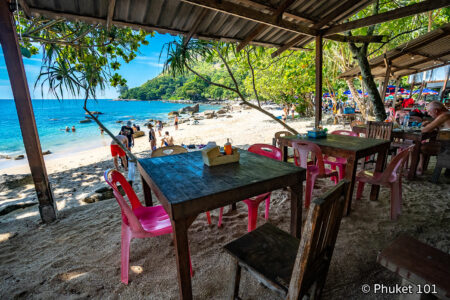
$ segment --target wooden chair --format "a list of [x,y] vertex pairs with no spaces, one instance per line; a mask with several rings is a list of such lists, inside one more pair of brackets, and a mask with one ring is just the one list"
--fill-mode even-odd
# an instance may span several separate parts
[[[403,298],[406,299],[450,299],[450,254],[439,250],[408,236],[400,236],[380,253],[377,260],[379,264],[396,273],[403,278],[402,285],[406,286],[417,285],[421,285],[421,290],[422,294],[416,294],[418,287],[413,288],[414,296]],[[424,289],[425,286],[432,289]]]
[[344,180],[320,198],[314,200],[308,212],[301,239],[299,240],[287,233],[268,223],[223,247],[232,257],[232,276],[229,299],[241,299],[238,297],[241,269],[246,269],[262,283],[282,296],[292,300],[299,299],[306,295],[313,297],[320,297],[327,275],[342,217],[345,202],[344,198],[348,187],[348,181]]
[[278,142],[278,139],[281,137],[292,135],[294,134],[288,131],[278,131],[280,132],[276,132],[273,139],[272,145],[275,146],[279,148],[280,146]]
[[392,135],[393,123],[391,122],[379,122],[369,121],[367,124],[366,136],[367,138],[380,139],[389,140],[390,142]]
[[441,146],[441,150],[437,157],[436,165],[431,179],[431,182],[435,183],[439,183],[439,178],[443,168],[446,168],[446,170],[450,170],[450,132],[446,131],[446,132],[443,131],[439,133],[438,138],[439,143],[440,142]]
[[188,152],[186,148],[183,147],[178,145],[173,145],[175,146],[168,146],[159,148],[155,150],[151,153],[151,157],[157,157],[171,155],[177,154],[186,153]]

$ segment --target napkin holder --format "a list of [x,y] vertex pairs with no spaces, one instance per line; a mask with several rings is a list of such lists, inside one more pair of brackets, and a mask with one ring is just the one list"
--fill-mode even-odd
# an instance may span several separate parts
[[238,152],[237,148],[232,147],[232,154],[230,155],[224,155],[224,154],[220,152],[220,148],[221,147],[217,146],[212,148],[202,150],[202,156],[204,164],[208,166],[213,166],[231,163],[238,162],[240,157],[239,150]]

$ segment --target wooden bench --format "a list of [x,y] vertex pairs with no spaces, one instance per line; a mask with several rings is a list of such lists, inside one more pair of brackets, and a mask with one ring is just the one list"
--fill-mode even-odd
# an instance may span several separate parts
[[[424,289],[424,285],[430,285],[432,293],[435,286],[435,292],[434,296],[445,299],[450,299],[450,255],[408,236],[402,236],[398,238],[378,255],[378,262],[391,271],[401,276],[405,285],[410,283],[420,285],[422,292],[428,292],[428,288]],[[410,299],[422,299],[419,293],[414,295],[408,295]],[[422,296],[429,298],[430,294],[422,294]]]
[[302,235],[302,239],[300,240],[268,223],[224,246],[225,250],[232,256],[232,274],[229,299],[240,299],[238,295],[241,271],[244,268],[266,286],[275,291],[281,296],[292,300],[299,299],[308,294],[313,299],[320,297],[327,275],[344,209],[346,192],[348,187],[348,181],[344,180],[321,198],[314,200],[309,210]]

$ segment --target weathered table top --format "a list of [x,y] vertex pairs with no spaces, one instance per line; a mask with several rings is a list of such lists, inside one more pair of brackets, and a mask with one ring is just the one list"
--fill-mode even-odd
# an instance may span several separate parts
[[294,135],[281,138],[292,141],[300,141],[302,140],[312,142],[318,145],[322,148],[330,148],[342,150],[351,152],[362,153],[369,151],[374,148],[377,148],[381,146],[385,146],[389,144],[389,141],[384,140],[356,137],[340,135],[327,134],[326,138],[310,138],[301,136],[301,137]]
[[378,262],[382,265],[406,279],[416,284],[435,284],[437,294],[450,298],[450,255],[408,236],[402,236],[398,238],[378,255]]
[[204,165],[200,151],[161,157],[142,159],[138,161],[141,174],[146,180],[167,211],[173,218],[190,216],[205,211],[221,207],[259,194],[299,183],[305,178],[305,170],[287,163],[278,161],[243,150],[239,150],[241,155],[239,163],[234,163],[210,167]]

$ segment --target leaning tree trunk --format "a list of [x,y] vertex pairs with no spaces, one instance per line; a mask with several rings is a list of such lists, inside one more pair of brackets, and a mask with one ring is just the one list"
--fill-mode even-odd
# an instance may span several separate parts
[[358,51],[356,55],[361,71],[362,78],[367,90],[370,101],[371,100],[373,107],[375,116],[377,121],[384,121],[387,117],[385,109],[384,104],[378,91],[373,77],[371,73],[371,69],[367,57]]
[[368,109],[366,104],[364,100],[364,98],[360,98],[358,93],[354,85],[353,80],[348,78],[347,80],[346,78],[346,82],[353,97],[359,108],[364,119],[367,120],[368,114]]

